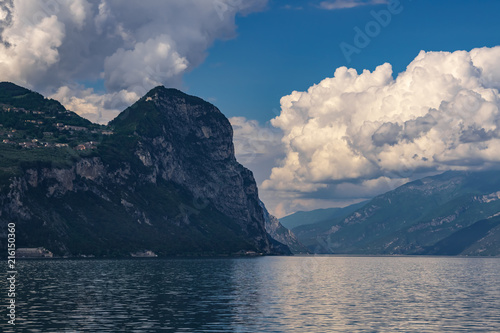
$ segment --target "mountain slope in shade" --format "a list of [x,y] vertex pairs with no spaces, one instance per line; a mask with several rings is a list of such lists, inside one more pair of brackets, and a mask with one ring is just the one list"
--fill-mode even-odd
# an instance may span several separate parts
[[262,208],[264,212],[264,218],[266,222],[266,231],[272,238],[288,247],[292,253],[297,254],[307,254],[311,252],[304,246],[296,237],[293,232],[283,226],[277,218],[269,213],[266,208],[263,202],[260,202]]
[[[265,254],[276,254],[289,251],[284,246],[274,241],[266,232],[263,211],[259,203],[257,187],[251,172],[236,161],[232,139],[232,127],[224,115],[212,104],[174,89],[156,87],[112,121],[106,129],[106,135],[99,135],[100,128],[55,104],[9,83],[0,93],[0,105],[18,104],[17,108],[7,107],[0,110],[11,122],[3,127],[3,132],[23,131],[27,141],[36,139],[31,135],[41,135],[40,140],[48,140],[58,134],[70,143],[63,147],[57,146],[36,145],[20,149],[9,143],[0,143],[0,226],[16,222],[16,247],[44,247],[57,255],[127,256],[131,253],[150,250],[159,255],[210,255],[255,252]],[[84,145],[78,140],[87,140],[94,130],[99,136],[99,141]],[[72,121],[80,120],[80,126],[64,126],[70,117]],[[51,129],[39,134],[38,126],[47,126]],[[0,237],[0,246],[6,246],[4,237]],[[51,117],[45,122],[35,117]],[[29,128],[24,128],[25,123],[34,124]],[[51,105],[56,105],[57,109],[52,113]],[[34,123],[24,121],[36,119]]]
[[359,208],[363,206],[367,202],[364,202],[341,208],[336,208],[318,209],[310,211],[299,211],[290,215],[283,217],[279,219],[281,224],[285,227],[291,230],[299,227],[303,225],[308,225],[330,220],[345,216]]
[[[293,230],[299,239],[311,249],[321,253],[394,254],[422,254],[439,242],[459,231],[500,212],[500,173],[496,171],[485,171],[481,172],[449,172],[409,183],[385,194],[378,196],[359,209],[344,218],[330,221],[329,230],[313,229],[309,226],[303,226],[301,231]],[[495,255],[493,248],[485,248],[475,254]],[[469,248],[474,248],[474,242],[479,241],[470,235]],[[495,236],[489,236],[491,241],[492,243]],[[496,235],[495,227],[491,232]]]
[[421,254],[434,255],[496,255],[500,254],[500,216],[497,216],[476,222],[470,226],[462,229],[441,240],[431,247],[422,251]]

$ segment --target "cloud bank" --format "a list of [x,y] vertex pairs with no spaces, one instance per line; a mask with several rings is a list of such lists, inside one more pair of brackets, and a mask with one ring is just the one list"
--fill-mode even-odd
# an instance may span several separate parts
[[[77,0],[73,1],[53,0],[6,0],[0,6],[0,80],[13,82],[43,92],[61,100],[63,104],[95,121],[105,122],[111,119],[121,110],[153,87],[160,84],[172,87],[181,87],[183,74],[202,63],[206,55],[206,51],[216,39],[227,39],[235,36],[235,15],[244,15],[264,8],[268,0],[150,0],[144,1],[98,0]],[[94,82],[104,80],[105,91],[94,91],[84,86],[86,82]]]
[[269,191],[287,191],[300,198],[312,198],[323,193],[325,198],[362,196],[363,190],[374,194],[385,187],[393,187],[425,174],[442,172],[448,170],[477,170],[500,166],[500,47],[452,52],[421,52],[395,80],[391,65],[387,63],[378,67],[372,72],[366,70],[359,74],[353,69],[342,67],[337,69],[333,78],[327,78],[303,92],[295,91],[281,99],[281,114],[270,122],[283,131],[286,157],[263,184],[263,188]]

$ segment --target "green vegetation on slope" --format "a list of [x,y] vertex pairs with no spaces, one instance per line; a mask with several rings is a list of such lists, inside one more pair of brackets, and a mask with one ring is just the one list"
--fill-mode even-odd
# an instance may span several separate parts
[[22,174],[26,169],[36,167],[49,167],[62,168],[69,167],[81,157],[86,157],[96,153],[95,150],[99,144],[110,132],[106,127],[91,122],[66,109],[57,101],[45,98],[37,93],[8,82],[0,82],[0,186],[11,176]]

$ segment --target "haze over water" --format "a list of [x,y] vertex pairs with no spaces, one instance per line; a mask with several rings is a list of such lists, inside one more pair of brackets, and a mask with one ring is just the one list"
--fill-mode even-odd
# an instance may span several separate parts
[[[101,260],[68,260],[22,261],[18,262],[17,332],[280,332],[499,332],[500,326],[500,258],[388,257],[354,257],[317,256],[313,257],[270,257],[231,259]],[[2,320],[0,327],[6,333],[9,329]],[[2,287],[5,291],[6,278],[2,277]]]

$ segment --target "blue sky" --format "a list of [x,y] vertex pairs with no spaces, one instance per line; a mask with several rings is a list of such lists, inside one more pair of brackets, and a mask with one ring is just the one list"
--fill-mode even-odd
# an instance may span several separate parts
[[204,62],[185,76],[184,85],[188,92],[213,101],[228,117],[243,116],[263,123],[275,117],[280,107],[279,99],[295,90],[305,90],[312,85],[333,74],[336,68],[343,66],[355,68],[360,72],[364,69],[372,70],[386,62],[392,63],[395,74],[403,71],[420,50],[431,51],[444,51],[467,50],[479,47],[500,45],[500,21],[498,17],[500,10],[500,1],[488,0],[412,0],[400,0],[401,14],[392,15],[390,24],[381,31],[360,54],[354,54],[350,63],[346,60],[339,46],[343,41],[352,45],[356,26],[364,30],[367,23],[374,20],[370,12],[387,9],[387,4],[361,6],[349,9],[325,10],[318,7],[319,1],[278,1],[270,1],[266,10],[246,16],[237,16],[237,38],[217,42],[208,51],[208,56]]

